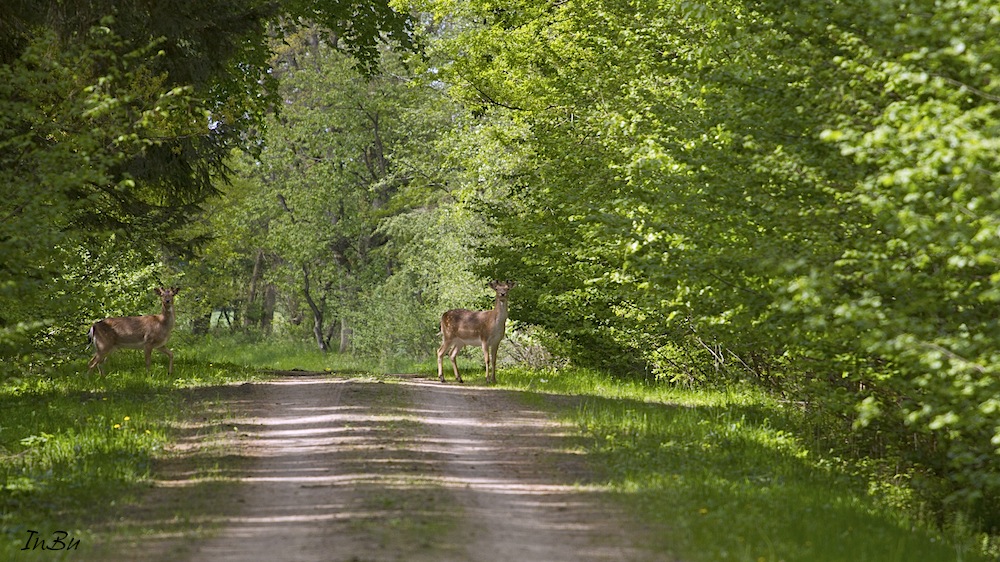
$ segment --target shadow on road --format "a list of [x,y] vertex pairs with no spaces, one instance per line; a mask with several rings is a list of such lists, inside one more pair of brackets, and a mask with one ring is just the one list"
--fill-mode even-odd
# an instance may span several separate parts
[[543,413],[524,406],[513,391],[446,385],[405,376],[391,382],[294,372],[272,382],[196,391],[190,399],[204,407],[199,417],[178,428],[176,446],[156,468],[156,485],[122,520],[125,539],[105,546],[102,556],[130,560],[138,550],[146,559],[231,560],[546,560],[617,560],[642,558],[627,525],[602,502],[600,488],[591,485],[574,436]]

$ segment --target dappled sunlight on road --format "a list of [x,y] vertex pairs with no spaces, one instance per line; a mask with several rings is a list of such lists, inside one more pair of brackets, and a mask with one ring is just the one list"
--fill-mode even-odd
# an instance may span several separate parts
[[[391,383],[321,377],[297,377],[293,379],[243,386],[205,415],[204,425],[183,427],[179,452],[197,459],[197,472],[184,462],[167,463],[156,483],[159,495],[213,495],[201,524],[216,529],[214,537],[187,545],[185,557],[192,560],[256,560],[264,558],[306,560],[368,559],[389,560],[614,560],[642,558],[600,498],[604,489],[589,482],[569,429],[524,406],[509,391],[433,383],[407,378]],[[177,557],[176,549],[164,548],[167,557]]]

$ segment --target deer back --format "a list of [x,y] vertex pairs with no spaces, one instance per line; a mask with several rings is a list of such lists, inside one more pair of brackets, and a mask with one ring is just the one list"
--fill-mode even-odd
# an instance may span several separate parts
[[94,330],[96,337],[111,345],[123,347],[141,347],[146,344],[151,344],[155,347],[164,344],[169,337],[172,326],[162,315],[152,315],[148,316],[114,317],[101,320],[94,325]]
[[173,297],[180,291],[179,287],[169,288],[156,288],[155,293],[161,297],[162,305],[162,313],[157,315],[150,315],[106,318],[94,324],[92,330],[94,337],[101,347],[122,347],[139,348],[149,346],[154,348],[164,345],[168,339],[175,323],[175,315],[173,305]]
[[477,311],[462,309],[454,309],[446,312],[442,317],[441,324],[442,334],[449,340],[461,340],[465,342],[477,343],[483,341],[494,343],[503,337],[506,316],[500,317],[497,310]]

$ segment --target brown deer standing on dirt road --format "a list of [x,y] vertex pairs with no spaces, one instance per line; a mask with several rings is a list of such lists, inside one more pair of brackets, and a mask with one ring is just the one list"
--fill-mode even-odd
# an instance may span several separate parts
[[151,352],[155,349],[169,356],[168,374],[172,374],[173,360],[173,352],[165,346],[175,323],[174,298],[179,291],[180,287],[166,288],[161,287],[153,290],[161,297],[162,307],[162,314],[154,315],[106,318],[95,323],[88,332],[88,341],[94,345],[95,354],[88,365],[88,376],[96,366],[103,377],[104,371],[101,365],[110,353],[120,348],[144,349],[147,372],[151,366]]
[[488,285],[497,292],[494,310],[482,311],[474,311],[463,309],[453,309],[444,313],[440,321],[441,333],[443,341],[437,353],[439,380],[444,383],[443,368],[443,358],[446,353],[450,356],[456,378],[459,383],[463,382],[458,370],[456,357],[465,345],[480,345],[483,351],[486,366],[487,382],[496,383],[496,357],[499,344],[505,334],[505,324],[508,317],[508,291],[517,284],[513,281],[495,282]]

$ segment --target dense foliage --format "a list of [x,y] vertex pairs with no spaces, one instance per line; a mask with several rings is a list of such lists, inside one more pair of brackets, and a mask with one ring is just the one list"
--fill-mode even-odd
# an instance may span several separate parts
[[[242,154],[234,160],[237,181],[207,217],[216,232],[225,230],[230,236],[216,239],[198,267],[206,269],[205,282],[195,291],[212,292],[212,274],[235,261],[235,291],[218,306],[233,306],[238,326],[273,326],[275,316],[284,317],[283,329],[298,331],[287,319],[309,331],[319,349],[351,350],[384,357],[424,355],[434,344],[434,326],[441,309],[465,304],[476,283],[468,272],[471,251],[465,246],[472,219],[451,208],[432,204],[449,192],[434,193],[441,180],[439,143],[445,142],[456,108],[439,89],[415,78],[399,54],[386,51],[379,61],[380,75],[369,77],[352,70],[352,60],[321,41],[314,28],[289,37],[277,50],[272,73],[280,77],[281,110],[266,119],[262,148],[255,154]],[[276,296],[267,302],[267,291]]]
[[[421,17],[402,18],[387,5],[312,1],[182,2],[168,14],[105,3],[64,2],[42,11],[17,1],[0,8],[0,177],[10,193],[0,204],[0,352],[6,359],[60,340],[102,314],[133,312],[156,277],[183,278],[191,288],[186,306],[192,329],[203,331],[221,314],[233,329],[282,327],[326,349],[338,347],[372,355],[430,354],[439,313],[449,307],[486,305],[483,278],[514,278],[511,319],[536,328],[556,354],[624,376],[684,385],[748,379],[825,418],[838,453],[885,455],[937,514],[967,516],[987,530],[1000,530],[1000,323],[1000,8],[986,0],[753,1],[417,1],[408,6]],[[420,57],[378,43],[379,33],[398,46],[427,45]]]
[[[361,68],[374,65],[381,36],[407,46],[413,41],[409,19],[380,2],[289,1],[132,3],[109,0],[44,3],[13,1],[0,5],[0,171],[5,197],[0,203],[0,343],[6,355],[17,354],[24,336],[73,328],[104,313],[122,312],[93,301],[149,289],[151,277],[176,275],[179,264],[202,239],[183,229],[226,176],[229,151],[247,145],[274,100],[274,86],[267,73],[272,41],[293,29],[302,16],[325,24],[327,39],[355,54]],[[138,308],[134,296],[122,308]]]
[[447,74],[455,95],[496,123],[513,122],[517,158],[494,183],[513,204],[490,206],[489,214],[505,243],[489,250],[503,270],[516,272],[525,286],[515,316],[556,332],[573,358],[618,371],[696,381],[716,377],[729,365],[818,410],[834,409],[882,449],[891,448],[924,474],[942,477],[924,482],[927,493],[995,528],[1000,524],[998,335],[998,126],[1000,10],[992,2],[711,2],[528,2],[489,4],[441,2],[434,7],[445,17],[481,22],[441,46],[454,56]]

